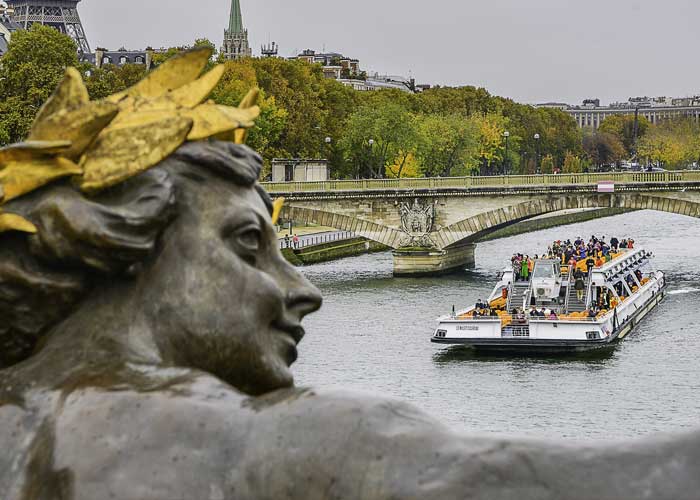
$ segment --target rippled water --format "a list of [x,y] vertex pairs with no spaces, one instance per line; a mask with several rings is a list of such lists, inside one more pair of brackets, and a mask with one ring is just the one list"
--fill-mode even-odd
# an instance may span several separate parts
[[[295,370],[298,385],[322,387],[339,386],[384,394],[412,402],[455,428],[481,432],[602,439],[677,430],[700,425],[700,331],[698,324],[700,305],[700,221],[680,216],[645,211],[479,244],[476,251],[477,268],[460,275],[419,279],[393,278],[391,254],[375,254],[307,267],[302,270],[322,291],[326,301],[322,310],[306,320],[307,332]],[[438,316],[487,296],[496,282],[496,276],[513,252],[541,253],[552,239],[580,236],[587,238],[592,234],[634,238],[638,246],[656,252],[655,266],[667,273],[671,293],[626,340],[607,353],[590,358],[514,359],[474,357],[468,350],[434,345],[429,340]]]

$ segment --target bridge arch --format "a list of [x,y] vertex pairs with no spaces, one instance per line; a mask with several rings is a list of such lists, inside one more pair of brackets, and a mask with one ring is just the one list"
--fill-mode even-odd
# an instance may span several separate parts
[[541,215],[564,210],[598,208],[619,208],[635,210],[649,209],[700,218],[700,203],[677,198],[644,195],[637,193],[623,193],[621,194],[601,194],[581,196],[562,196],[537,199],[485,212],[442,228],[435,235],[436,244],[442,249],[473,243],[493,231]]
[[298,207],[290,205],[285,205],[282,210],[281,216],[282,218],[304,223],[311,223],[335,228],[342,231],[350,231],[357,235],[382,244],[393,249],[397,249],[406,236],[404,232],[393,228],[355,217],[337,213],[308,208]]

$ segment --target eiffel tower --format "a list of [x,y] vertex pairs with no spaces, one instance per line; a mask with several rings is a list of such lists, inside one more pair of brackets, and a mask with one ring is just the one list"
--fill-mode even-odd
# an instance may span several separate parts
[[77,10],[77,3],[82,0],[5,0],[9,7],[14,9],[13,20],[21,25],[25,29],[29,29],[34,22],[50,26],[70,36],[77,45],[79,53],[91,53],[90,47]]

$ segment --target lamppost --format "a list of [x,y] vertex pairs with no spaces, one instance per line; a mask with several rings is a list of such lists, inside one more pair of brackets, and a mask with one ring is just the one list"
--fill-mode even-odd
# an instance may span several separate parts
[[503,174],[506,175],[508,174],[508,163],[509,158],[508,157],[508,140],[510,136],[510,135],[509,131],[504,131],[503,136],[505,139],[505,153],[503,165]]
[[373,173],[373,146],[375,142],[374,139],[369,138],[368,142],[369,146],[369,155],[370,173]]
[[536,174],[540,174],[541,173],[540,166],[540,137],[541,137],[539,133],[534,134],[534,136],[536,144]]

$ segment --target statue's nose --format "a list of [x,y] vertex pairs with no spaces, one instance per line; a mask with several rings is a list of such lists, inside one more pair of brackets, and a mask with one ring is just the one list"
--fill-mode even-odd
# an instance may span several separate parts
[[305,316],[318,310],[322,304],[322,297],[320,291],[304,277],[298,274],[292,287],[288,290],[286,298],[286,306],[289,311],[294,313],[298,316],[300,320]]

